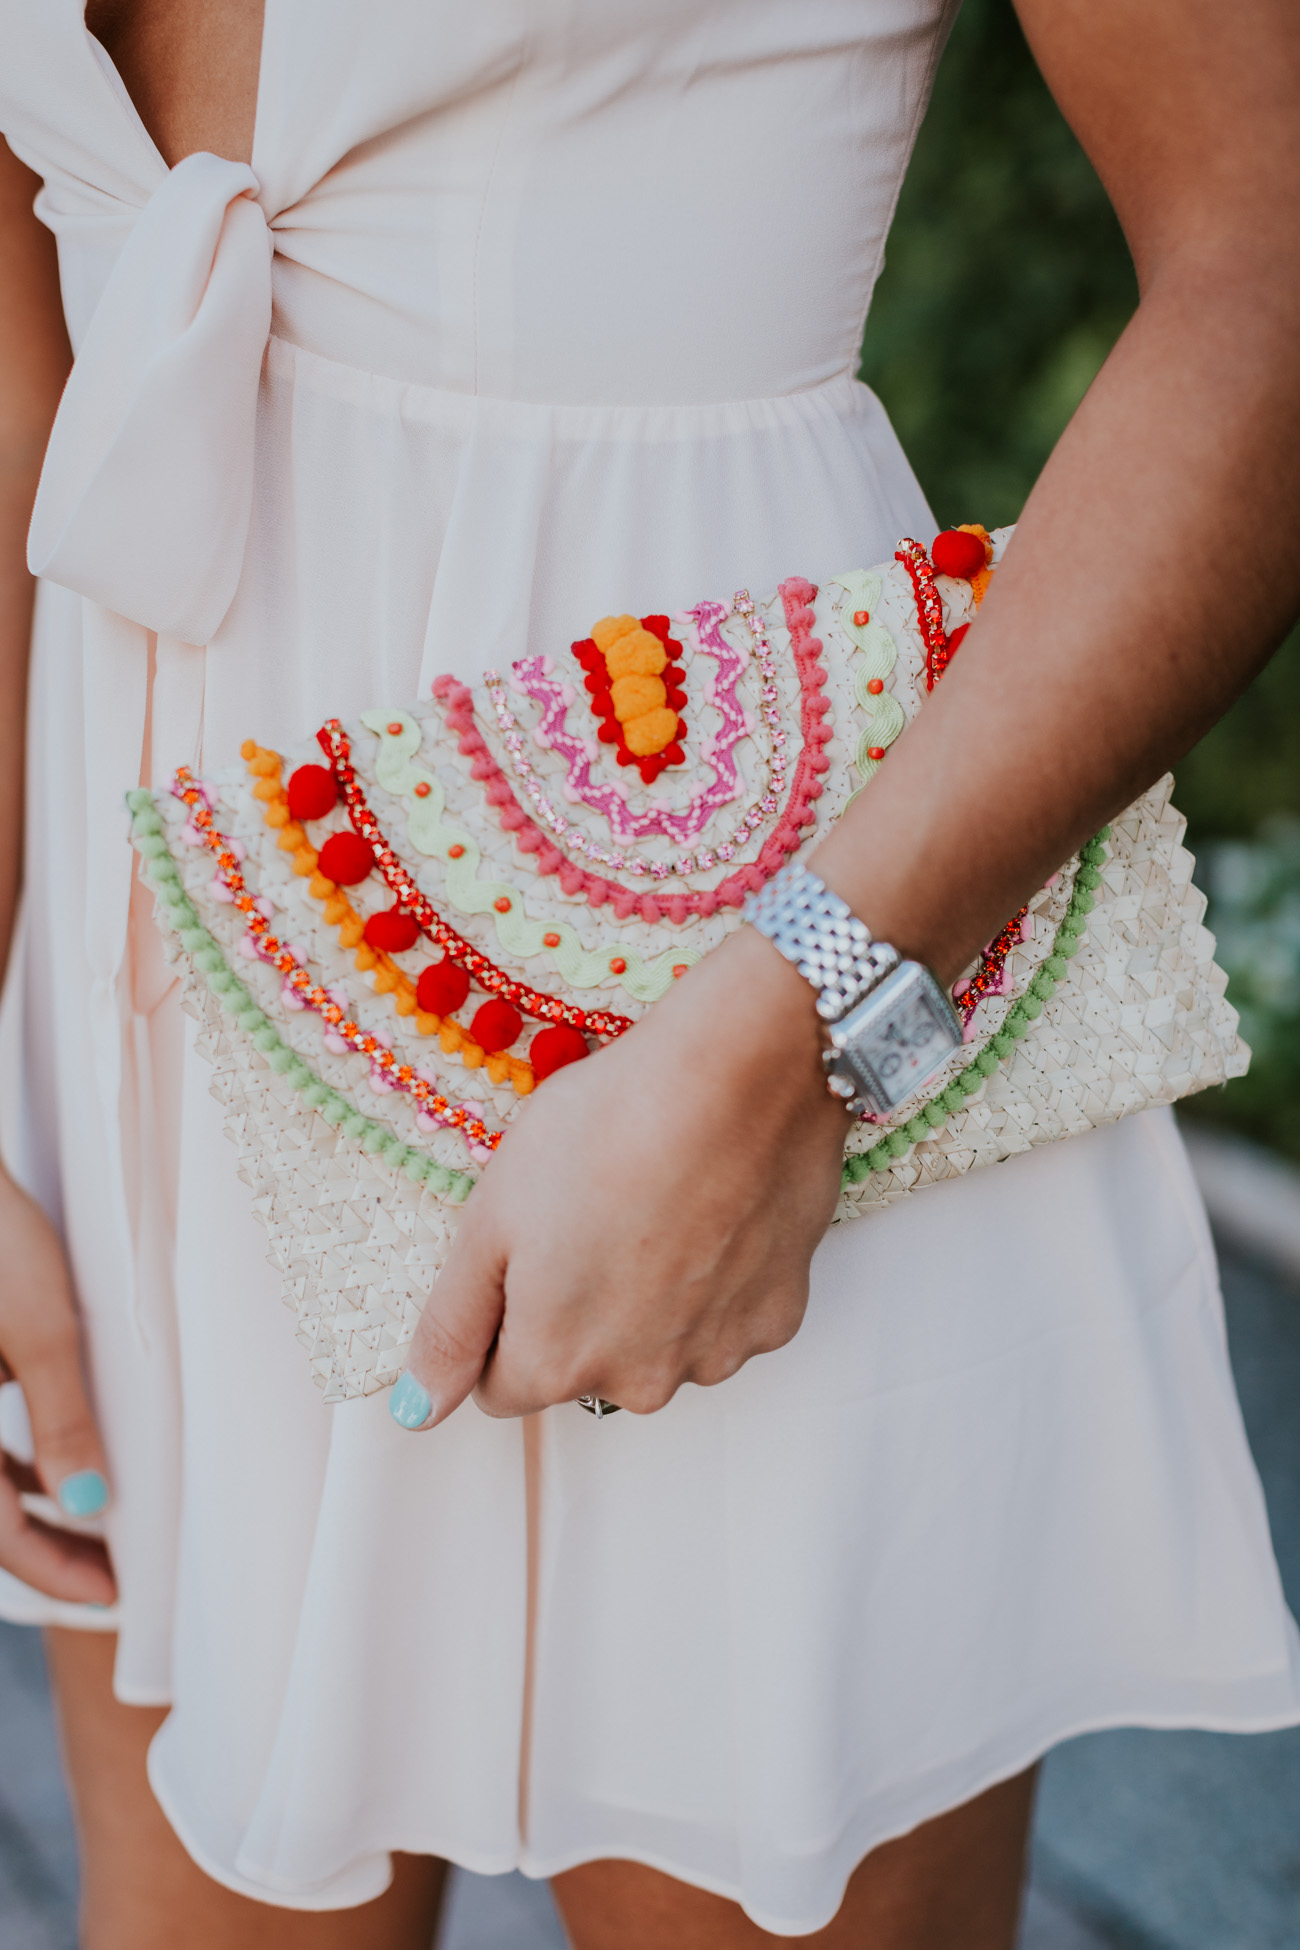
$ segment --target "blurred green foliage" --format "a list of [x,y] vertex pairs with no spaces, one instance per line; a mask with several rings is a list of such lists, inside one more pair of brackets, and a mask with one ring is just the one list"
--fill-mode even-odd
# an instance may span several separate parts
[[[1047,455],[1131,315],[1137,292],[1131,260],[1105,191],[1043,84],[1008,0],[966,0],[943,60],[903,193],[864,339],[861,374],[883,398],[940,523],[1014,521]],[[1194,1100],[1190,1108],[1300,1155],[1300,847],[1287,817],[1300,820],[1300,635],[1297,630],[1231,711],[1178,768],[1177,804],[1188,819],[1190,844],[1207,855],[1201,879],[1213,896],[1209,924],[1222,930],[1233,998],[1242,1008],[1258,1054],[1250,1077]]]

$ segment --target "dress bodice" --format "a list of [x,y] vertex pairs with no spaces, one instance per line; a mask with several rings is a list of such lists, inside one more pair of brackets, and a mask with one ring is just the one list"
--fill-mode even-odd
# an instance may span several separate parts
[[[852,369],[872,282],[952,0],[484,0],[470,9],[439,0],[267,0],[251,190],[273,232],[274,332],[339,362],[450,390],[532,401],[678,403],[783,395]],[[118,251],[168,173],[110,62],[84,29],[78,0],[0,0],[5,55],[0,124],[15,149],[47,180],[39,210],[60,238],[69,320],[79,344]]]

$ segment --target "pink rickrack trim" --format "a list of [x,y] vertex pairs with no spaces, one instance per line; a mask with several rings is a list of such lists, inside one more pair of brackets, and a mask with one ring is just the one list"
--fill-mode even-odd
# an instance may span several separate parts
[[505,1133],[490,1129],[464,1105],[453,1104],[427,1079],[349,1017],[343,1007],[314,980],[293,951],[270,930],[270,923],[247,888],[234,842],[216,827],[210,808],[210,795],[185,766],[177,770],[171,789],[174,796],[190,807],[191,820],[203,843],[215,855],[219,874],[231,901],[245,916],[246,936],[256,954],[281,972],[284,985],[295,990],[303,1007],[311,1010],[326,1023],[328,1031],[349,1049],[369,1058],[373,1070],[388,1087],[402,1090],[416,1101],[418,1115],[433,1125],[460,1131],[472,1153],[494,1151]]
[[474,721],[473,691],[446,674],[433,680],[432,695],[444,704],[447,727],[457,735],[460,753],[471,760],[471,775],[482,783],[504,829],[512,831],[520,851],[534,855],[539,875],[557,874],[565,895],[585,898],[593,907],[610,903],[619,921],[635,916],[650,923],[666,918],[678,926],[694,915],[706,918],[721,908],[742,906],[747,893],[760,889],[798,848],[802,830],[815,819],[815,802],[823,790],[821,778],[830,765],[823,748],[832,738],[829,700],[824,694],[827,672],[817,661],[823,644],[810,633],[816,588],[802,578],[791,578],[779,586],[801,686],[803,743],[784,812],[756,859],[708,890],[640,892],[598,875],[566,856],[524,810]]
[[[763,828],[777,812],[786,777],[786,736],[781,724],[774,657],[766,631],[746,590],[735,598],[735,612],[743,616],[754,644],[762,678],[760,708],[769,728],[772,747],[768,786],[720,842],[672,860],[646,859],[617,849],[608,851],[555,809],[528,759],[523,756],[523,737],[497,674],[489,671],[484,680],[508,754],[538,817],[558,839],[565,840],[586,865],[628,872],[662,882],[672,876],[680,878],[730,862],[738,850]],[[748,731],[747,719],[732,694],[728,707],[736,730],[729,744]],[[682,821],[693,816],[689,808],[687,814],[654,813],[662,831],[670,820]],[[720,604],[700,605],[714,610],[713,634],[718,636],[717,621],[727,613]],[[718,637],[739,672],[745,662]],[[695,794],[692,807],[715,794],[716,787]],[[716,801],[725,804],[738,795],[735,786]],[[566,794],[576,800],[581,795],[566,784]],[[702,757],[710,758],[709,747],[701,746]]]
[[[723,638],[718,626],[728,613],[724,605],[709,600],[687,613],[696,626],[699,647],[719,663],[712,700],[723,717],[723,727],[711,748],[700,753],[714,767],[714,782],[692,794],[689,806],[679,813],[663,807],[635,813],[628,808],[625,788],[615,782],[593,778],[594,757],[587,741],[568,729],[567,712],[572,690],[548,675],[549,658],[525,657],[513,666],[515,685],[542,709],[534,739],[544,749],[556,749],[568,768],[564,786],[565,796],[602,815],[620,845],[658,833],[682,845],[700,833],[719,807],[735,799],[741,787],[733,749],[749,727],[736,693],[748,659]],[[523,751],[522,735],[512,725],[504,739],[526,791],[544,822],[563,837],[570,824],[552,808]],[[648,866],[629,863],[633,872],[651,870]],[[783,788],[784,777],[772,784]]]

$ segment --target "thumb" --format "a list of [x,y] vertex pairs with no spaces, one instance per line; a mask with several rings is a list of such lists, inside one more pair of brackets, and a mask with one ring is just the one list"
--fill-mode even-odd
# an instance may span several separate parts
[[416,1329],[406,1371],[400,1376],[391,1393],[389,1407],[393,1419],[406,1429],[428,1429],[446,1419],[476,1387],[504,1313],[504,1258],[491,1242],[487,1224],[474,1225],[467,1211]]

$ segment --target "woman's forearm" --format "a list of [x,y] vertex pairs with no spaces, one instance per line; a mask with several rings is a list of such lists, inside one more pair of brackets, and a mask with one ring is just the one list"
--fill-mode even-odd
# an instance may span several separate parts
[[0,142],[0,972],[7,963],[21,878],[26,685],[34,590],[25,555],[27,530],[46,441],[70,360],[59,295],[57,266],[53,240],[31,211],[39,180]]
[[1292,214],[1300,191],[1300,150],[1293,111],[1220,136],[1238,155],[1229,179],[1199,164],[1196,116],[1191,116],[1184,163],[1197,207],[1173,227],[1148,221],[1140,204],[1125,211],[1144,289],[1137,313],[1057,447],[1029,502],[978,619],[936,692],[814,862],[875,930],[950,978],[1084,839],[1177,761],[1227,707],[1280,639],[1300,606],[1300,244]]

